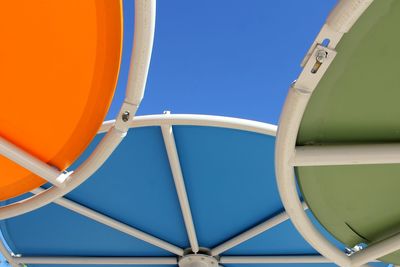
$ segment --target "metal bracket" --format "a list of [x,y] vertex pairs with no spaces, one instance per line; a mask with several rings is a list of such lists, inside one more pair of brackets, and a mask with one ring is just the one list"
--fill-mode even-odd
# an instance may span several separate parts
[[294,87],[304,92],[310,92],[310,93],[314,90],[328,68],[330,64],[331,64],[337,53],[336,51],[327,47],[320,45],[316,45],[305,63],[303,70],[293,86]]
[[129,123],[133,118],[139,106],[128,102],[124,102],[121,107],[120,111],[115,122],[115,129],[116,129],[122,132],[127,132],[129,128]]

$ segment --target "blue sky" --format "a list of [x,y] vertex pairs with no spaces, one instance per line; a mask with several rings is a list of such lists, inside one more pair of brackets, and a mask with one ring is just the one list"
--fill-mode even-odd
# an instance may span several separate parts
[[[336,2],[335,0],[280,1],[250,0],[158,0],[157,5],[157,16],[155,42],[145,97],[139,110],[139,115],[160,113],[164,110],[169,110],[173,113],[195,113],[230,116],[257,120],[276,124],[290,83],[295,79],[301,70],[299,64]],[[127,8],[125,12],[125,32],[126,36],[124,64],[116,98],[121,99],[125,81],[130,41],[133,24],[132,16],[133,2],[128,0],[125,4]],[[113,118],[118,110],[114,104],[107,119]]]

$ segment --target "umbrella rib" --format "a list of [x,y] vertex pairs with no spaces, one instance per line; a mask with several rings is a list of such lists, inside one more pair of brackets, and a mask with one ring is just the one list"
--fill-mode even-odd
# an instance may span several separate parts
[[[119,231],[134,237],[158,247],[168,251],[179,256],[183,256],[183,249],[176,246],[133,227],[123,223],[103,214],[70,200],[64,197],[62,197],[55,200],[53,202],[61,206],[93,220],[103,224]],[[45,189],[38,188],[34,190],[33,189],[32,193],[37,194]]]
[[[217,246],[211,250],[211,255],[214,256],[218,255],[256,236],[272,228],[289,219],[289,217],[285,210],[277,215],[247,230],[236,236],[221,244]],[[303,208],[308,209],[307,205],[303,201]]]
[[18,264],[63,264],[96,265],[160,265],[177,265],[177,257],[109,257],[105,256],[105,257],[71,256],[53,256],[49,257],[44,256],[36,257],[14,257],[14,261]]
[[375,144],[359,144],[337,145],[320,145],[296,146],[295,153],[292,163],[293,166],[321,166],[344,165],[378,164],[389,164],[400,163],[400,143],[377,143]]
[[8,262],[10,266],[14,267],[18,267],[19,266],[17,262],[14,260],[13,253],[10,251],[8,249],[5,244],[5,242],[4,238],[1,238],[0,241],[0,252],[3,256]]
[[320,255],[293,255],[288,256],[220,256],[220,264],[263,264],[284,263],[288,264],[293,263],[304,263],[308,264],[313,263],[331,263],[332,261]]
[[179,201],[186,229],[191,247],[192,251],[196,254],[199,250],[199,247],[195,230],[195,228],[192,216],[189,202],[186,190],[181,168],[174,137],[173,130],[171,125],[162,125],[161,128],[164,141],[173,177]]

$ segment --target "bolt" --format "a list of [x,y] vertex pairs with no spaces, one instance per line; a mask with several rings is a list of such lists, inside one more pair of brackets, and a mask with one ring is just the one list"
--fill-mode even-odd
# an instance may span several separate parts
[[127,122],[129,119],[130,114],[129,111],[125,111],[122,115],[122,120],[123,122]]
[[319,63],[323,63],[323,62],[327,57],[328,53],[324,50],[318,50],[316,54],[316,59]]

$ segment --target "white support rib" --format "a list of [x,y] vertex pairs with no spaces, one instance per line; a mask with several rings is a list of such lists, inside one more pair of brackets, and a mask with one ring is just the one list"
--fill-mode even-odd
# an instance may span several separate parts
[[[277,215],[259,224],[240,234],[221,244],[211,250],[211,255],[216,256],[254,237],[276,226],[289,219],[289,215],[284,211]],[[307,205],[303,201],[303,208],[308,209]]]
[[384,144],[365,144],[343,145],[331,145],[297,146],[292,164],[295,166],[317,166],[340,165],[380,164],[387,164],[400,163],[400,143],[386,143]]
[[0,154],[24,168],[28,170],[46,180],[52,184],[58,187],[64,187],[65,185],[64,181],[66,180],[69,175],[47,164],[41,160],[25,151],[7,140],[1,137],[0,138]]
[[77,265],[75,264],[84,265],[177,265],[177,258],[173,257],[15,257],[14,259],[15,263],[20,264],[66,264]]
[[[151,235],[125,224],[118,221],[114,219],[70,200],[62,197],[53,201],[55,203],[66,208],[91,219],[117,230],[134,237],[161,248],[179,256],[183,256],[183,249],[169,243]],[[44,189],[39,188],[32,191],[32,193],[36,194],[41,193]]]
[[[278,126],[262,122],[249,120],[230,117],[195,114],[157,114],[155,115],[136,116],[130,123],[130,128],[134,128],[150,126],[175,125],[207,126],[208,127],[220,127],[252,132],[266,135],[275,136]],[[105,132],[114,125],[115,121],[111,120],[109,121],[105,121],[99,131],[99,133]]]
[[199,250],[199,247],[196,235],[195,229],[186,190],[178,155],[175,142],[172,126],[170,125],[162,125],[161,128],[164,141],[170,165],[176,189],[178,197],[184,220],[186,229],[191,247],[192,251],[196,254]]
[[126,91],[125,102],[138,106],[143,98],[145,90],[153,45],[156,15],[156,0],[135,0],[134,29],[134,37],[129,72]]
[[5,242],[4,239],[2,240],[0,240],[0,252],[3,256],[8,262],[12,267],[18,267],[18,263],[14,260],[14,258],[12,254],[7,248],[4,242]]
[[47,204],[64,195],[78,186],[92,175],[107,159],[127,134],[118,130],[113,127],[112,126],[92,153],[77,169],[71,176],[66,187],[62,188],[56,187],[52,187],[38,194],[20,201],[4,206],[0,207],[0,219],[4,219],[12,217],[34,210]]
[[369,262],[371,262],[377,259],[387,255],[393,252],[400,250],[400,234],[396,234],[396,235],[379,242],[368,247],[355,253],[351,257],[350,255],[352,266],[361,266]]
[[[129,128],[126,122],[132,120],[143,98],[147,79],[153,44],[155,28],[156,4],[156,0],[135,0],[134,33],[134,41],[133,45],[125,98],[117,118],[115,125],[116,128],[125,131]],[[124,115],[127,119],[122,119]]]
[[304,263],[302,264],[313,263],[331,263],[331,261],[322,256],[318,255],[298,255],[294,256],[220,256],[220,263],[223,264],[277,264]]

